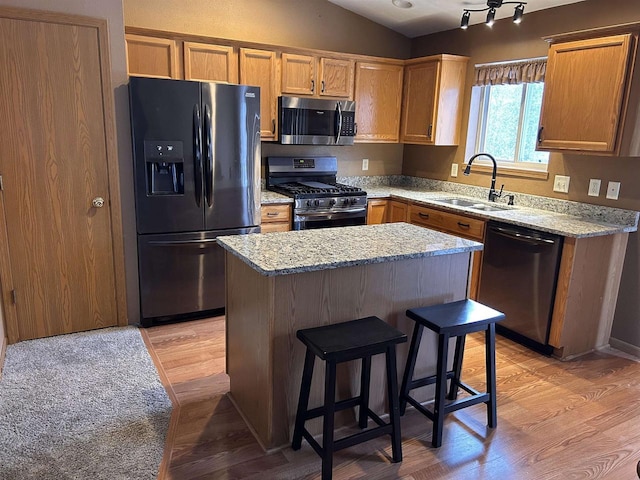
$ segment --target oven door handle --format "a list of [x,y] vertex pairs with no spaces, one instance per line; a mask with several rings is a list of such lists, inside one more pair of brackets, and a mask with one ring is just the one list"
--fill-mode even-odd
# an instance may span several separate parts
[[309,213],[305,212],[301,213],[299,212],[294,214],[299,217],[318,217],[330,215],[335,215],[357,213],[366,212],[366,208],[357,208],[353,209],[346,209],[338,211],[321,211]]

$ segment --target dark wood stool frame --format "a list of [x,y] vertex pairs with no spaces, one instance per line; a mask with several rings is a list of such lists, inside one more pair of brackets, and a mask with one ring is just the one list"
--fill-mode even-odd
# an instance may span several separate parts
[[[400,414],[404,415],[408,402],[433,422],[432,445],[436,449],[442,445],[444,417],[449,413],[484,402],[487,406],[488,427],[493,428],[497,426],[495,347],[495,323],[505,318],[503,314],[470,300],[463,300],[433,307],[443,310],[450,308],[455,315],[457,307],[466,306],[487,308],[489,312],[494,312],[495,316],[449,325],[444,322],[431,321],[426,318],[430,307],[407,310],[406,315],[416,322],[414,328],[400,393]],[[461,374],[466,334],[485,330],[486,392],[480,392],[461,381]],[[425,326],[438,335],[438,348],[436,374],[418,379],[413,378],[419,347]],[[436,383],[433,411],[429,410],[410,396],[410,390]],[[447,370],[447,362],[450,337],[456,337],[453,370]],[[457,399],[459,387],[471,395],[462,399]],[[447,380],[451,381],[447,397],[452,402],[445,404],[445,394],[447,390]]]
[[[297,331],[297,336],[307,347],[292,443],[292,450],[300,450],[303,436],[322,459],[322,480],[332,479],[333,453],[386,434],[391,435],[392,455],[393,462],[401,462],[402,458],[399,401],[397,381],[396,352],[395,344],[407,341],[407,336],[389,326],[377,317],[368,317],[344,323],[354,324],[359,321],[364,325],[372,321],[383,322],[386,328],[393,330],[398,334],[395,338],[372,345],[364,345],[336,350],[328,352],[306,336],[306,332],[313,330],[323,330],[329,333],[334,328],[345,324],[337,324]],[[369,408],[369,399],[371,364],[371,356],[386,353],[387,393],[389,401],[389,423],[385,422]],[[358,359],[362,359],[360,387],[360,395],[352,398],[335,402],[336,385],[336,364]],[[369,417],[379,426],[346,437],[338,440],[334,440],[334,412],[359,406],[358,424],[361,429],[367,428]],[[324,405],[308,411],[308,403],[316,355],[325,361]],[[306,420],[324,416],[322,446],[317,442],[304,426]]]

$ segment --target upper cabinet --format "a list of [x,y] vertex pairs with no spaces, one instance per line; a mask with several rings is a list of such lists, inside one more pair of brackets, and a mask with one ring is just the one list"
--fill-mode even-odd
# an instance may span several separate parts
[[129,75],[144,76],[164,78],[180,78],[178,67],[176,41],[171,39],[153,37],[149,37],[138,35],[126,34],[125,37],[127,53],[127,69]]
[[353,60],[325,57],[318,57],[311,55],[305,55],[289,53],[282,53],[281,61],[282,79],[282,94],[310,96],[319,96],[351,98],[353,90],[354,66]]
[[203,43],[183,42],[184,68],[184,79],[189,80],[212,82],[222,82],[236,84],[238,83],[238,55],[237,50],[233,47]]
[[408,60],[405,65],[401,131],[401,142],[406,143],[430,145],[458,145],[466,69],[468,57],[448,55],[438,55]]
[[548,40],[554,41],[549,50],[537,148],[543,150],[610,155],[640,156],[640,136],[638,106],[640,102],[638,91],[639,75],[633,73],[636,65],[638,32],[612,32],[608,28],[607,33],[620,33],[606,36],[574,39],[572,34]]
[[356,104],[356,114],[357,132],[355,142],[384,143],[397,143],[399,139],[399,131],[402,91],[403,63],[357,61],[356,66],[356,72],[354,97]]
[[239,74],[240,84],[260,86],[261,113],[261,138],[264,140],[275,140],[277,127],[277,106],[279,89],[277,71],[277,54],[273,51],[243,48],[240,48],[239,55]]

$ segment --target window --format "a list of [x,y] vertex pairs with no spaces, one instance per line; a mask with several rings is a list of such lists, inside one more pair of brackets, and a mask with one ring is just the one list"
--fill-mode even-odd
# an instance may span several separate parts
[[546,170],[549,156],[548,152],[535,151],[544,83],[540,81],[544,74],[544,62],[534,61],[478,67],[476,73],[476,83],[472,91],[471,109],[467,142],[467,159],[475,153],[484,152],[489,153],[495,157],[501,167],[516,168],[526,170]]

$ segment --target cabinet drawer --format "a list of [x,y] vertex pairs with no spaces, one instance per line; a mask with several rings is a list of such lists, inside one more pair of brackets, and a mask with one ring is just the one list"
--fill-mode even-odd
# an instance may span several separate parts
[[261,210],[261,217],[262,223],[277,222],[290,222],[291,218],[291,209],[290,205],[262,205]]
[[289,222],[274,222],[270,223],[263,223],[261,226],[261,233],[280,232],[289,231],[291,230]]
[[410,223],[433,228],[438,230],[468,238],[483,241],[485,221],[434,209],[415,205],[410,205]]

